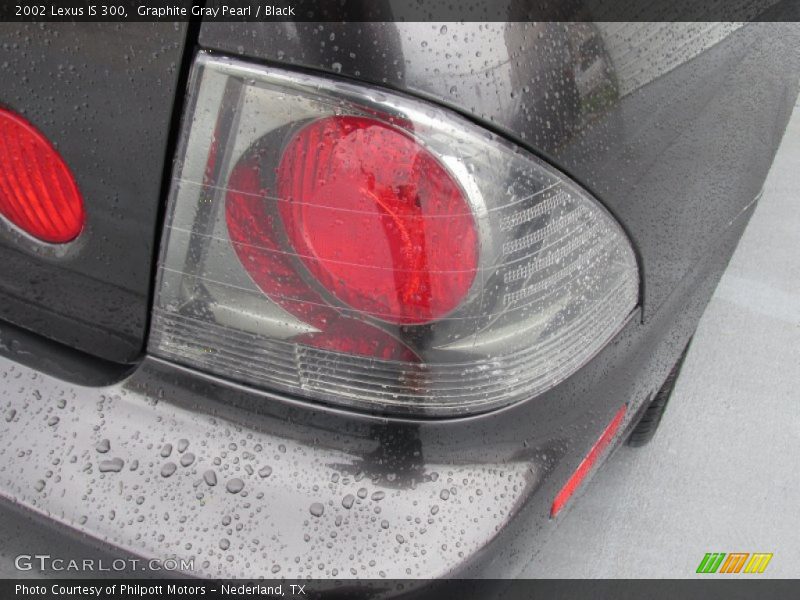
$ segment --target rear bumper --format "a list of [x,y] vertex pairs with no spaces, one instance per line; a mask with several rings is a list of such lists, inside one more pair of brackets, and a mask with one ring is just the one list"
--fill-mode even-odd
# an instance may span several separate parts
[[[148,357],[126,381],[100,389],[71,385],[0,358],[0,370],[8,375],[3,379],[2,461],[7,465],[2,476],[2,495],[23,507],[129,553],[146,558],[194,559],[192,575],[231,578],[270,576],[442,576],[486,544],[540,482],[541,471],[526,461],[505,459],[450,461],[426,457],[425,447],[409,428],[389,428],[379,421],[340,427],[313,427],[288,418],[254,414],[222,405],[228,395],[261,403],[277,401],[217,382]],[[97,451],[102,440],[110,440],[107,453]],[[236,480],[243,482],[243,489],[234,494]],[[181,439],[189,442],[183,453]]]
[[[510,576],[534,556],[537,540],[558,522],[549,517],[552,500],[623,402],[629,406],[618,444],[648,396],[659,386],[690,337],[751,213],[748,209],[724,235],[724,243],[676,289],[660,311],[644,325],[637,311],[617,337],[582,369],[555,388],[533,400],[485,415],[455,420],[404,421],[355,414],[250,390],[148,356],[125,379],[103,386],[69,383],[6,356],[0,358],[0,465],[0,495],[54,529],[82,534],[113,553],[160,559],[172,557],[194,562],[187,575],[219,578],[300,577],[427,578],[449,576]],[[102,440],[109,440],[109,451],[102,453]]]

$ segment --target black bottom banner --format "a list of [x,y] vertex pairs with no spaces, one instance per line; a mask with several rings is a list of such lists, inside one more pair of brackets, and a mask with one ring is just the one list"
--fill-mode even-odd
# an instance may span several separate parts
[[553,599],[658,599],[703,600],[721,598],[732,600],[750,598],[800,598],[800,580],[745,580],[719,579],[671,580],[515,580],[276,580],[247,581],[157,580],[39,580],[0,580],[0,596],[3,600],[16,599],[107,599],[146,600],[187,598],[230,599],[236,598],[263,599],[285,598],[291,599],[410,598],[504,600]]

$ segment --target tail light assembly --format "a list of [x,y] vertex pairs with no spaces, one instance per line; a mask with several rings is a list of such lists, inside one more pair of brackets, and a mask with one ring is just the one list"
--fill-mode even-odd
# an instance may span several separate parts
[[450,416],[483,412],[528,399],[556,385],[587,362],[621,328],[637,304],[639,283],[636,261],[629,240],[613,217],[583,189],[537,157],[442,107],[355,83],[291,72],[201,53],[196,60],[172,184],[160,258],[150,344],[152,354],[229,379],[315,401],[385,413],[425,416]]

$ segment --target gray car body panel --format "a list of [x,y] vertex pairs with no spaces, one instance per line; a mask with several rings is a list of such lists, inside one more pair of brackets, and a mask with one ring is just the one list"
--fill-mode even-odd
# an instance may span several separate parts
[[33,24],[1,23],[0,28],[0,75],[3,81],[0,104],[22,114],[49,138],[72,170],[85,203],[87,223],[78,239],[66,245],[47,245],[23,235],[0,216],[0,319],[112,362],[133,363],[141,356],[147,325],[162,182],[169,134],[187,24],[167,23],[138,23],[125,25],[110,23]]
[[[390,419],[326,407],[241,386],[147,357],[129,373],[101,383],[87,361],[73,360],[71,378],[53,364],[66,365],[56,349],[23,331],[5,330],[0,352],[0,436],[0,495],[24,510],[113,548],[143,556],[196,558],[195,575],[317,577],[381,576],[512,575],[531,558],[536,538],[551,531],[560,519],[550,519],[551,502],[624,402],[628,405],[623,430],[629,429],[684,349],[745,226],[789,114],[797,81],[795,32],[782,25],[756,24],[724,31],[707,46],[652,69],[645,60],[625,79],[611,74],[609,61],[625,59],[597,44],[597,34],[585,24],[547,24],[542,39],[519,24],[486,26],[502,43],[480,44],[481,57],[471,45],[481,30],[471,23],[410,33],[397,24],[358,23],[349,25],[206,23],[201,27],[200,46],[292,68],[311,69],[415,94],[446,105],[536,151],[592,189],[628,229],[640,255],[644,276],[643,304],[611,343],[568,379],[539,397],[477,417],[439,420]],[[576,43],[581,50],[581,77],[565,87]],[[227,482],[241,478],[246,495],[226,491]],[[779,74],[769,60],[775,51],[785,61]],[[522,47],[526,49],[520,68],[507,68]],[[211,468],[218,482],[210,487],[202,475]],[[431,56],[412,53],[425,42]],[[319,517],[311,513],[315,502],[325,508]],[[106,438],[111,444],[107,453],[96,448]],[[189,465],[180,464],[187,451],[195,455]]]

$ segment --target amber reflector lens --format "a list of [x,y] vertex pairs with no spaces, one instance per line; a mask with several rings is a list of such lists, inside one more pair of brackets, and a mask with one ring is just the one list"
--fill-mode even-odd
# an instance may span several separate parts
[[0,214],[16,226],[39,240],[51,243],[66,243],[76,238],[83,228],[85,217],[82,199],[72,174],[63,159],[43,134],[21,116],[0,108]]

